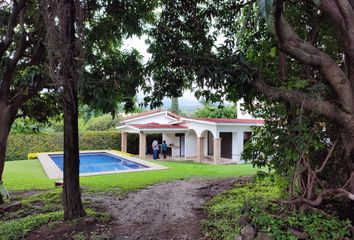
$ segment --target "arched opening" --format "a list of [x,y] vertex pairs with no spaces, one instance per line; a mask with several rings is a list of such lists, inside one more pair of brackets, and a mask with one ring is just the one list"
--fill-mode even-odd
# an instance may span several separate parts
[[185,134],[185,142],[186,140],[185,149],[185,156],[187,159],[190,158],[195,158],[197,155],[197,135],[196,131],[192,129],[189,129]]
[[214,152],[214,143],[213,145],[214,136],[212,132],[208,130],[204,130],[201,134],[201,138],[202,136],[204,139],[204,145],[205,147],[203,153],[205,154],[203,155],[209,157],[213,156]]

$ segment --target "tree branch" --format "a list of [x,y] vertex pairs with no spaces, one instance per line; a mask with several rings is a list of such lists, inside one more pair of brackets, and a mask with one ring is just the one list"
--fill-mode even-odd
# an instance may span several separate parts
[[0,58],[2,58],[4,53],[8,48],[10,46],[13,39],[14,31],[15,28],[18,23],[18,16],[20,12],[24,7],[25,5],[25,1],[23,0],[19,2],[14,1],[12,11],[10,16],[9,16],[7,28],[7,32],[6,32],[4,40],[0,41]]
[[348,74],[348,77],[350,81],[352,86],[354,87],[354,24],[353,26],[354,18],[354,0],[322,0],[319,9],[325,13],[331,20],[331,21],[335,26],[339,40],[342,42],[342,48],[345,55],[346,66]]
[[354,195],[342,188],[336,188],[332,189],[329,189],[324,191],[319,194],[315,200],[310,200],[306,198],[300,197],[287,201],[283,201],[281,202],[287,204],[304,203],[314,207],[318,206],[323,202],[324,198],[328,196],[329,195],[333,195],[336,197],[342,197],[342,196],[346,197],[351,200],[354,201]]
[[331,147],[331,148],[328,154],[325,159],[320,168],[317,168],[316,166],[315,173],[319,173],[322,172],[327,163],[331,156],[333,152],[338,140],[336,140]]
[[354,121],[353,116],[343,111],[335,105],[330,102],[326,100],[314,98],[303,93],[295,91],[286,90],[274,87],[268,85],[263,81],[258,73],[254,73],[251,83],[256,89],[265,95],[270,99],[276,101],[282,101],[298,105],[299,106],[303,106],[304,109],[318,114],[332,121],[337,122],[344,127],[353,126]]
[[285,19],[283,15],[283,0],[276,0],[275,21],[275,26],[278,39],[278,47],[301,63],[311,65],[317,68],[326,81],[331,85],[339,100],[341,105],[340,107],[345,111],[349,113],[354,113],[354,99],[352,87],[346,75],[332,58],[325,53],[299,37]]

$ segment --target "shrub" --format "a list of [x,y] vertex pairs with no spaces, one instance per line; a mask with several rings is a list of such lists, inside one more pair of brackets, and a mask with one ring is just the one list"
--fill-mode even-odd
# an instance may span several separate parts
[[[37,153],[42,152],[46,152],[63,151],[63,133],[39,133],[37,134],[12,134],[9,136],[7,150],[6,160],[19,160],[28,158],[27,154],[32,152]],[[92,131],[90,132],[80,132],[79,135],[80,150],[89,150],[112,149],[120,149],[120,133],[116,131],[98,131],[94,132]]]
[[250,219],[252,224],[258,231],[271,234],[273,240],[291,239],[297,239],[290,230],[292,229],[302,232],[306,232],[309,236],[309,240],[314,239],[318,240],[335,239],[342,239],[349,234],[350,221],[340,220],[336,217],[329,218],[325,215],[319,212],[309,210],[305,211],[293,211],[285,206],[280,206],[272,201],[280,198],[283,194],[279,183],[270,181],[268,178],[262,181],[248,184],[242,186],[240,185],[233,189],[224,192],[215,197],[207,203],[206,207],[208,215],[207,219],[203,221],[203,227],[206,234],[211,239],[218,239],[233,240],[240,231],[241,227],[239,221],[241,215],[247,215]]
[[[37,158],[37,153],[44,152],[50,152],[63,151],[63,133],[59,133],[54,132],[54,133],[23,134],[10,134],[8,141],[6,160],[9,161],[27,159],[33,159]],[[79,138],[80,150],[93,150],[114,149],[121,150],[121,134],[117,131],[86,131],[79,133]],[[130,154],[139,154],[139,134],[128,134],[128,138],[127,149]],[[149,145],[155,138],[161,143],[162,139],[161,134],[147,134],[147,144]],[[148,151],[151,148],[147,148]]]
[[38,158],[37,154],[39,153],[28,153],[27,158],[29,160],[33,159],[37,159]]

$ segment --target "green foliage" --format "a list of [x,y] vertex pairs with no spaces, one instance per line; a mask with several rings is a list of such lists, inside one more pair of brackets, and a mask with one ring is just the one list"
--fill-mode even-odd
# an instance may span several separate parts
[[[12,134],[9,136],[6,160],[13,160],[26,159],[28,153],[33,152],[39,153],[40,152],[46,152],[63,151],[63,133],[40,133],[38,134]],[[87,132],[79,132],[79,138],[80,150],[89,150],[112,149],[120,149],[120,133],[116,131],[89,131]]]
[[57,212],[52,212],[39,214],[32,216],[28,216],[24,218],[16,219],[11,221],[5,222],[0,221],[0,233],[1,231],[0,239],[3,240],[23,238],[31,231],[36,228],[51,221],[56,221],[63,218],[63,211],[55,211]]
[[91,118],[85,123],[84,128],[87,131],[101,131],[114,130],[119,124],[119,119],[113,119],[111,114],[106,114],[101,116]]
[[294,239],[298,239],[289,231],[292,229],[305,232],[309,234],[309,239],[323,240],[330,239],[341,239],[349,234],[350,221],[342,221],[335,217],[329,218],[319,212],[305,211],[293,211],[270,202],[279,199],[282,195],[282,189],[277,181],[274,182],[269,179],[264,180],[244,185],[240,185],[215,197],[210,201],[206,205],[208,215],[207,219],[203,222],[203,227],[206,234],[212,239],[218,239],[233,240],[239,232],[241,227],[238,222],[240,216],[245,215],[249,216],[254,227],[261,232],[270,233],[275,240]]
[[[2,217],[0,221],[0,240],[4,239],[23,239],[28,233],[41,226],[48,223],[48,226],[56,226],[63,223],[60,221],[63,217],[62,202],[62,188],[56,188],[56,189],[37,194],[32,195],[22,199],[18,199],[22,204],[22,208],[14,212],[6,212]],[[91,202],[87,201],[82,202],[86,208],[87,215],[96,217],[101,222],[107,222],[111,219],[111,215],[106,212],[100,212],[90,206]],[[75,224],[79,222],[74,221],[70,224]]]
[[235,188],[218,195],[208,202],[206,206],[208,217],[203,223],[204,231],[213,239],[233,240],[241,227],[238,224],[238,220],[241,215],[245,214],[245,203],[250,205],[259,204],[265,201],[278,198],[281,194],[281,189],[268,179],[269,180],[243,185],[237,185]]
[[224,106],[216,107],[208,105],[205,105],[205,106],[196,110],[193,114],[194,117],[209,118],[236,118],[237,116],[236,108],[233,106]]
[[121,1],[123,0],[111,1],[106,0],[100,1],[90,1],[87,2],[89,10],[86,17],[87,21],[85,35],[89,41],[85,41],[86,45],[86,71],[84,74],[85,81],[81,81],[80,92],[81,100],[92,108],[107,113],[115,114],[118,104],[123,103],[125,110],[132,110],[135,106],[135,98],[139,84],[143,83],[143,72],[142,57],[139,52],[135,49],[130,50],[122,49],[123,40],[133,36],[140,36],[144,33],[145,24],[154,21],[155,15],[154,11],[157,6],[158,1]]
[[[301,109],[294,107],[290,110],[280,104],[274,104],[257,108],[262,113],[258,116],[269,119],[263,127],[255,127],[251,140],[246,143],[242,155],[243,159],[249,160],[256,166],[266,166],[280,175],[291,181],[296,169],[297,163],[302,155],[309,159],[313,169],[317,166],[321,165],[328,153],[328,149],[334,143],[330,140],[337,134],[336,129],[331,129],[329,124],[323,132],[324,124],[317,115],[305,112]],[[345,167],[340,164],[341,159],[339,153],[334,151],[330,160],[323,171],[319,176],[327,183],[335,185],[341,182],[345,184],[345,175],[337,172],[344,172]]]
[[[59,132],[49,133],[25,134],[10,134],[8,142],[6,161],[28,159],[28,154],[33,153],[48,152],[63,151],[63,133]],[[116,149],[120,149],[121,136],[118,131],[84,131],[79,133],[79,138],[80,150],[93,150]],[[139,150],[139,134],[128,134],[128,142],[127,144],[128,152],[132,154],[138,154]],[[161,138],[161,134],[149,134],[147,137],[147,142],[152,142],[152,140]],[[92,125],[88,125],[90,126],[99,128],[99,124],[96,125],[95,120],[94,120]]]
[[337,217],[329,218],[319,212],[311,212],[297,211],[288,213],[286,209],[282,209],[278,206],[273,204],[267,204],[265,208],[261,208],[254,204],[251,209],[246,213],[249,213],[253,224],[258,227],[260,231],[264,232],[271,233],[275,240],[290,239],[298,239],[291,232],[289,229],[293,229],[299,231],[309,233],[309,240],[342,239],[349,234],[349,229],[351,225],[349,220],[345,221],[340,221]]
[[39,132],[36,130],[38,130],[44,125],[28,118],[19,118],[17,119],[16,119],[11,127],[11,132],[14,133],[34,133]]
[[84,76],[85,80],[81,82],[80,91],[80,95],[84,103],[88,104],[91,108],[100,110],[104,113],[108,113],[115,114],[116,112],[118,103],[124,103],[125,110],[132,110],[135,106],[135,97],[139,86],[143,81],[143,68],[141,62],[142,56],[135,50],[128,52],[121,52],[115,48],[105,53],[99,58],[94,58],[93,62],[91,66]]

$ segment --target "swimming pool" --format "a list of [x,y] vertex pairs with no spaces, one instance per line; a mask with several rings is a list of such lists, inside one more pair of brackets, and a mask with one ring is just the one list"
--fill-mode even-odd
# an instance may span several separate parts
[[[89,152],[80,152],[80,176],[87,176],[104,174],[108,174],[128,172],[132,172],[154,170],[160,170],[167,169],[166,167],[153,163],[119,153],[115,151],[91,151]],[[38,157],[44,170],[49,178],[52,179],[63,178],[63,171],[64,157],[63,153],[39,153]]]
[[[135,163],[117,156],[104,152],[99,152],[95,153],[80,153],[80,173],[100,172],[115,171],[134,169],[148,168],[149,167],[136,163]],[[64,158],[64,154],[49,154],[50,157],[60,169],[63,171]]]

